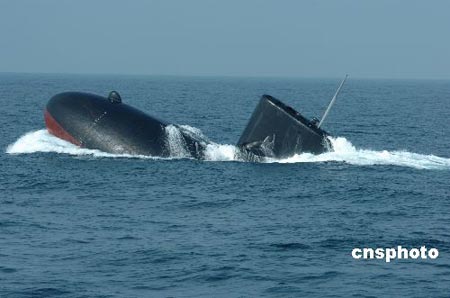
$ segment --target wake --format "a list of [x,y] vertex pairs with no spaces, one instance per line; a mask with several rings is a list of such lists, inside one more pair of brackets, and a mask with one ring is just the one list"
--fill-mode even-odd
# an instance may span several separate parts
[[[368,166],[373,165],[389,165],[407,167],[419,169],[450,169],[450,158],[445,158],[432,155],[426,155],[402,151],[376,151],[356,148],[346,139],[342,137],[330,138],[334,151],[316,155],[305,153],[282,159],[265,158],[262,162],[269,163],[306,163],[329,162],[341,162],[356,165]],[[39,152],[48,152],[78,156],[86,155],[96,157],[119,158],[163,159],[179,159],[186,158],[186,153],[184,149],[180,147],[177,129],[181,129],[197,135],[207,140],[199,129],[188,126],[181,126],[178,128],[173,126],[168,128],[168,137],[167,142],[171,153],[171,157],[167,158],[137,155],[123,154],[113,154],[91,149],[80,148],[70,143],[55,137],[47,132],[45,129],[29,132],[22,136],[12,144],[7,147],[6,153],[11,154],[29,154]],[[245,161],[238,157],[239,149],[233,145],[215,143],[211,142],[207,146],[205,153],[205,160],[210,161]]]

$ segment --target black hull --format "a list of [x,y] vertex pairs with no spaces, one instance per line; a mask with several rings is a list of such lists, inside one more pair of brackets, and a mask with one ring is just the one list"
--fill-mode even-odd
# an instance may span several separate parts
[[263,95],[258,105],[254,111],[250,119],[248,124],[238,142],[237,146],[254,155],[266,157],[284,158],[306,152],[316,154],[323,153],[331,149],[331,145],[324,130],[317,128],[315,124],[307,119],[290,107],[273,97],[268,95]]
[[[58,137],[66,140],[84,148],[95,149],[110,153],[167,157],[171,155],[167,131],[168,123],[155,117],[146,114],[126,104],[100,96],[86,93],[74,92],[66,92],[53,96],[46,106],[45,119],[48,131]],[[202,158],[205,144],[180,131],[179,135],[180,141],[190,156],[185,157]]]
[[[81,147],[91,149],[96,149],[109,153],[167,157],[173,156],[180,157],[204,158],[204,152],[209,142],[196,135],[136,109],[122,102],[118,93],[112,92],[108,98],[88,93],[74,92],[66,92],[58,94],[51,98],[46,107],[45,114],[45,120],[48,131],[52,134]],[[280,101],[268,95],[264,95],[252,115],[248,124],[238,142],[237,146],[240,150],[237,154],[239,158],[251,161],[260,161],[265,157],[283,158],[305,152],[319,154],[330,150],[331,145],[327,138],[327,133],[316,126],[293,109]]]

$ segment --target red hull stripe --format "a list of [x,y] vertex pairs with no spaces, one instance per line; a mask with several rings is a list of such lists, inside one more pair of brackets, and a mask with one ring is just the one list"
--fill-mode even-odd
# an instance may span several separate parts
[[81,142],[80,142],[63,129],[51,115],[46,109],[44,113],[45,122],[48,132],[53,135],[57,137],[67,141],[78,146],[81,146]]

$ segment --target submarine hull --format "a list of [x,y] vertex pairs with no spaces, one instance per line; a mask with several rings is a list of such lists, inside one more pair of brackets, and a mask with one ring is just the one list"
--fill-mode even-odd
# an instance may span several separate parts
[[[84,148],[95,149],[110,153],[155,156],[167,157],[171,155],[168,130],[169,123],[147,114],[126,104],[108,99],[108,98],[93,94],[77,92],[65,92],[53,96],[49,101],[44,112],[46,127],[51,134]],[[202,158],[205,144],[178,130],[173,137],[184,146],[189,157]]]
[[[145,113],[122,102],[119,94],[113,91],[108,98],[88,93],[76,92],[66,92],[55,95],[49,101],[44,112],[44,116],[47,129],[50,133],[83,148],[96,149],[110,153],[167,157],[172,156],[183,157],[204,158],[204,153],[209,141],[191,132]],[[238,157],[251,161],[258,161],[265,157],[283,158],[305,152],[318,154],[331,150],[331,145],[327,137],[327,133],[293,109],[272,96],[263,95],[238,142]]]
[[238,147],[251,154],[261,157],[268,157],[283,158],[306,152],[315,154],[319,154],[331,150],[332,146],[327,138],[328,134],[292,108],[286,105],[279,100],[269,95],[263,95],[253,113],[246,127],[237,144]]

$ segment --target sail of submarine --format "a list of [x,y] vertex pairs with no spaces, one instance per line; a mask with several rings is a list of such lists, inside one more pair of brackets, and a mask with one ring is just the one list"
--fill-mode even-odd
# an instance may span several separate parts
[[285,104],[279,100],[269,95],[262,96],[237,144],[238,147],[254,155],[259,156],[279,158],[284,158],[298,154],[308,152],[306,153],[320,154],[332,150],[332,146],[328,138],[328,133],[321,128],[322,125],[348,77],[347,74],[340,84],[322,117],[320,121],[315,118],[309,120],[291,107]]
[[[122,102],[120,95],[116,91],[112,91],[107,97],[81,92],[66,92],[55,95],[49,100],[44,111],[44,118],[47,129],[53,135],[83,148],[96,149],[109,153],[158,156],[165,157],[170,156],[170,150],[168,144],[167,128],[170,123],[145,113]],[[279,100],[269,95],[262,96],[237,144],[239,156],[252,161],[267,157],[282,158],[305,152],[318,154],[331,150],[332,146],[327,137],[327,133],[320,128],[348,76],[346,76],[338,88],[320,122],[316,119],[309,120],[296,111]],[[179,128],[179,140],[192,158],[203,159],[209,141]]]

